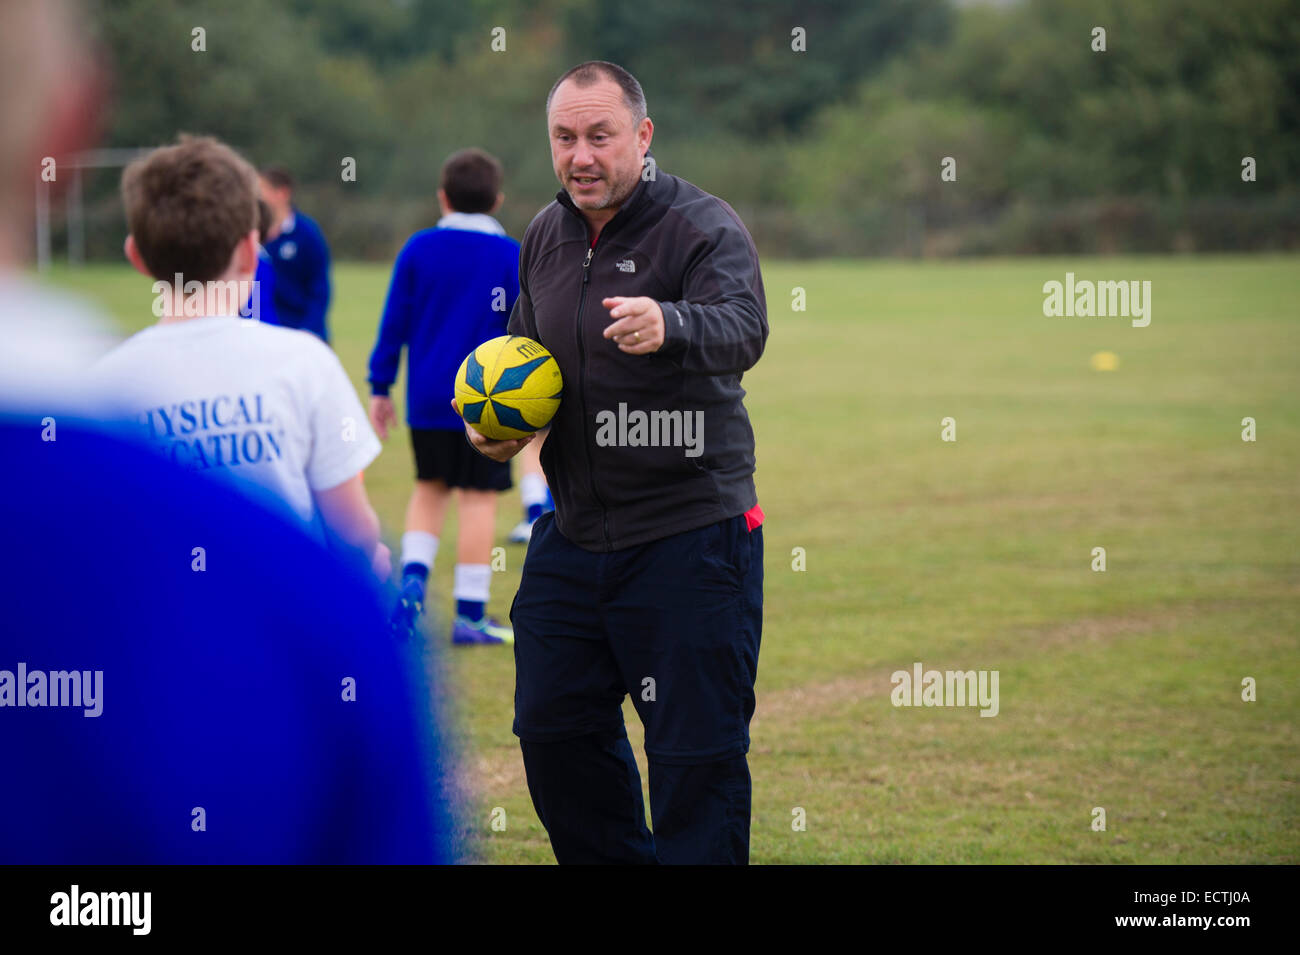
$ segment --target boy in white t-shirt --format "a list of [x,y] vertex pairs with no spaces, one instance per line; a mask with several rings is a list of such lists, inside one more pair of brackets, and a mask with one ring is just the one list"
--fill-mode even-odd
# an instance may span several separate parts
[[390,552],[379,540],[379,522],[364,489],[362,471],[382,450],[350,381],[332,350],[313,335],[240,317],[240,306],[248,300],[258,259],[258,184],[255,169],[229,147],[215,139],[182,137],[177,145],[157,149],[125,168],[121,188],[130,232],[125,243],[126,257],[139,272],[154,278],[154,310],[161,320],[116,347],[94,368],[95,385],[113,407],[133,417],[176,463],[261,485],[282,499],[305,522],[322,521],[340,538],[365,552],[380,577],[390,575]]

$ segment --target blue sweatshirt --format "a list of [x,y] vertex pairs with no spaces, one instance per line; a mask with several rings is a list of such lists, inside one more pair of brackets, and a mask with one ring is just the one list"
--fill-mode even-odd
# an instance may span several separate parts
[[320,229],[316,223],[295,208],[283,231],[275,238],[268,240],[265,246],[275,268],[273,302],[278,325],[307,330],[328,342],[326,314],[330,298],[329,251]]
[[[447,689],[429,681],[418,653],[392,639],[386,617],[394,598],[379,591],[365,564],[340,549],[329,551],[281,514],[269,493],[175,465],[128,434],[59,414],[57,455],[32,439],[46,410],[30,413],[0,410],[0,458],[5,464],[6,493],[0,496],[0,525],[24,546],[0,548],[0,744],[6,783],[0,786],[0,865],[419,864],[454,862],[453,766],[443,715],[431,716],[429,702]],[[65,559],[69,534],[94,540],[105,561],[84,581],[49,571]],[[72,493],[87,511],[61,506]]]
[[374,394],[386,396],[397,375],[403,346],[408,347],[407,420],[411,428],[461,431],[463,423],[449,405],[453,396],[455,374],[470,351],[487,340],[507,334],[506,325],[518,293],[518,242],[508,237],[491,216],[454,213],[443,218],[437,228],[422,230],[409,239],[397,259],[370,366],[369,378]]

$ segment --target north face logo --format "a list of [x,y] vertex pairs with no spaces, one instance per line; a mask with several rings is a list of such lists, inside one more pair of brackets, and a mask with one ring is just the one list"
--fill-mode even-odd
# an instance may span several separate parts
[[636,269],[634,261],[629,258],[616,263],[616,268],[620,271],[626,273],[634,273]]

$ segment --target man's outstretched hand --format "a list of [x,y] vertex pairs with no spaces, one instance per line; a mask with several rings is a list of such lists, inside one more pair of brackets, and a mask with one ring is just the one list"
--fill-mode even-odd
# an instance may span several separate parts
[[624,353],[636,355],[651,354],[659,349],[665,342],[664,317],[659,303],[650,297],[626,297],[617,296],[604,298],[601,305],[608,309],[613,322],[604,329],[603,337],[613,340]]

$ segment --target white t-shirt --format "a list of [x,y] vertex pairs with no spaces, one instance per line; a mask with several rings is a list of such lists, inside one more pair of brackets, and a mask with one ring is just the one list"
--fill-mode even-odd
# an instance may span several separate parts
[[73,295],[33,283],[19,274],[0,272],[0,405],[11,409],[40,410],[75,408],[80,404],[88,370],[117,343],[118,337],[112,336],[107,323],[94,309]]
[[99,361],[92,372],[96,388],[110,411],[135,419],[149,438],[164,447],[174,462],[202,471],[220,470],[230,477],[252,481],[279,495],[305,522],[314,520],[313,492],[331,489],[352,478],[376,458],[381,448],[349,378],[332,350],[312,334],[230,316],[211,316],[155,325],[138,332]]

